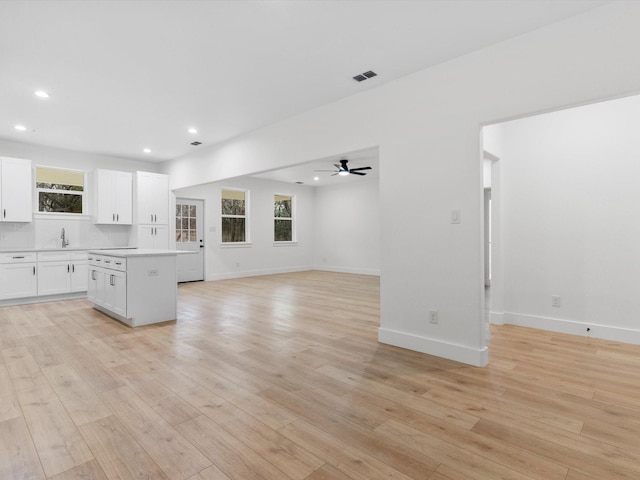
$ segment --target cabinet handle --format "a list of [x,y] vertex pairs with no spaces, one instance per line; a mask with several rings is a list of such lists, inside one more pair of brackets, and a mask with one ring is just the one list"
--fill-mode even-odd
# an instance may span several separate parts
[[116,222],[115,221],[115,213],[112,213],[112,221]]
[[158,215],[154,214],[154,222],[158,223],[157,222],[157,216]]
[[7,208],[3,209],[3,218],[6,218],[6,209]]
[[75,273],[75,264],[73,264],[72,267],[72,273]]
[[119,223],[119,213],[117,213],[116,215],[116,219]]
[[70,266],[68,263],[67,268],[68,274],[70,271]]
[[36,268],[37,267],[33,266],[33,275],[37,274],[36,273]]
[[96,271],[94,270],[92,270],[91,273],[91,278],[92,280],[96,280],[95,273],[96,275]]
[[114,286],[114,275],[110,275],[110,285],[113,286]]
[[150,222],[153,222],[153,214],[150,214]]
[[26,257],[22,256],[14,256],[11,258],[16,259],[23,259]]

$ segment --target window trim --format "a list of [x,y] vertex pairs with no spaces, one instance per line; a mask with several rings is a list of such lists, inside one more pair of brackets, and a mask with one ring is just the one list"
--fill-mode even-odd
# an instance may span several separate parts
[[[291,217],[279,217],[273,216],[273,232],[274,236],[273,241],[274,245],[297,245],[296,222],[296,195],[289,193],[277,193],[277,192],[273,194],[273,204],[275,204],[275,197],[280,196],[289,197],[291,200]],[[279,241],[275,240],[275,220],[283,220],[291,222],[291,240]]]
[[[35,215],[52,216],[68,216],[74,218],[84,216],[86,217],[91,216],[87,210],[88,205],[87,194],[87,172],[83,170],[45,165],[35,165],[32,179],[34,188],[33,195],[33,212]],[[38,169],[45,169],[81,173],[83,177],[83,191],[71,190],[58,190],[38,187],[37,177]],[[82,212],[78,213],[68,212],[44,212],[39,210],[39,195],[41,192],[46,193],[51,193],[67,195],[78,195],[82,197]]]
[[[251,246],[250,229],[249,219],[250,213],[250,191],[247,189],[222,187],[220,190],[220,200],[219,204],[220,212],[220,246],[239,246],[243,247],[247,246]],[[222,238],[222,218],[245,218],[245,240],[241,242],[225,242]],[[223,193],[224,191],[237,192],[244,192],[245,211],[245,215],[222,214],[222,205]]]

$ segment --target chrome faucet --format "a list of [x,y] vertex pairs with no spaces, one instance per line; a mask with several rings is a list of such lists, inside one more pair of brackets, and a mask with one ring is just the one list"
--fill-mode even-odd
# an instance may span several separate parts
[[66,238],[65,234],[65,230],[63,227],[61,230],[62,248],[64,248],[68,246],[69,245],[69,241]]

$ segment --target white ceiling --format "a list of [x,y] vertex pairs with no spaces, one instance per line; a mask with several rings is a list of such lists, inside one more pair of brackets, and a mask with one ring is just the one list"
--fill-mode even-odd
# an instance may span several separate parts
[[[461,0],[223,1],[128,1],[0,0],[0,139],[152,161],[172,159],[324,104],[361,92],[408,74],[579,13],[607,2],[598,0]],[[373,69],[379,76],[359,84],[352,76]],[[33,96],[36,89],[47,90],[52,97],[44,100]],[[195,136],[186,131],[190,126],[199,129]],[[27,131],[14,130],[16,124],[26,125]],[[195,139],[204,143],[201,147],[190,146]],[[151,155],[141,152],[146,147],[152,150]]]

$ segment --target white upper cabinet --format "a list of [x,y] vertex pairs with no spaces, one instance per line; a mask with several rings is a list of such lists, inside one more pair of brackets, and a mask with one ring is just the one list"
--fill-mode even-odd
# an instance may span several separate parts
[[31,161],[5,157],[0,157],[0,221],[9,222],[32,222],[32,193],[33,189],[32,178]]
[[137,171],[136,173],[134,189],[136,202],[134,219],[136,224],[154,224],[167,225],[169,222],[169,178],[167,175],[148,172]]
[[94,173],[93,178],[94,198],[93,207],[94,223],[99,224],[111,224],[132,225],[132,181],[133,175],[129,172],[124,172],[98,169]]

